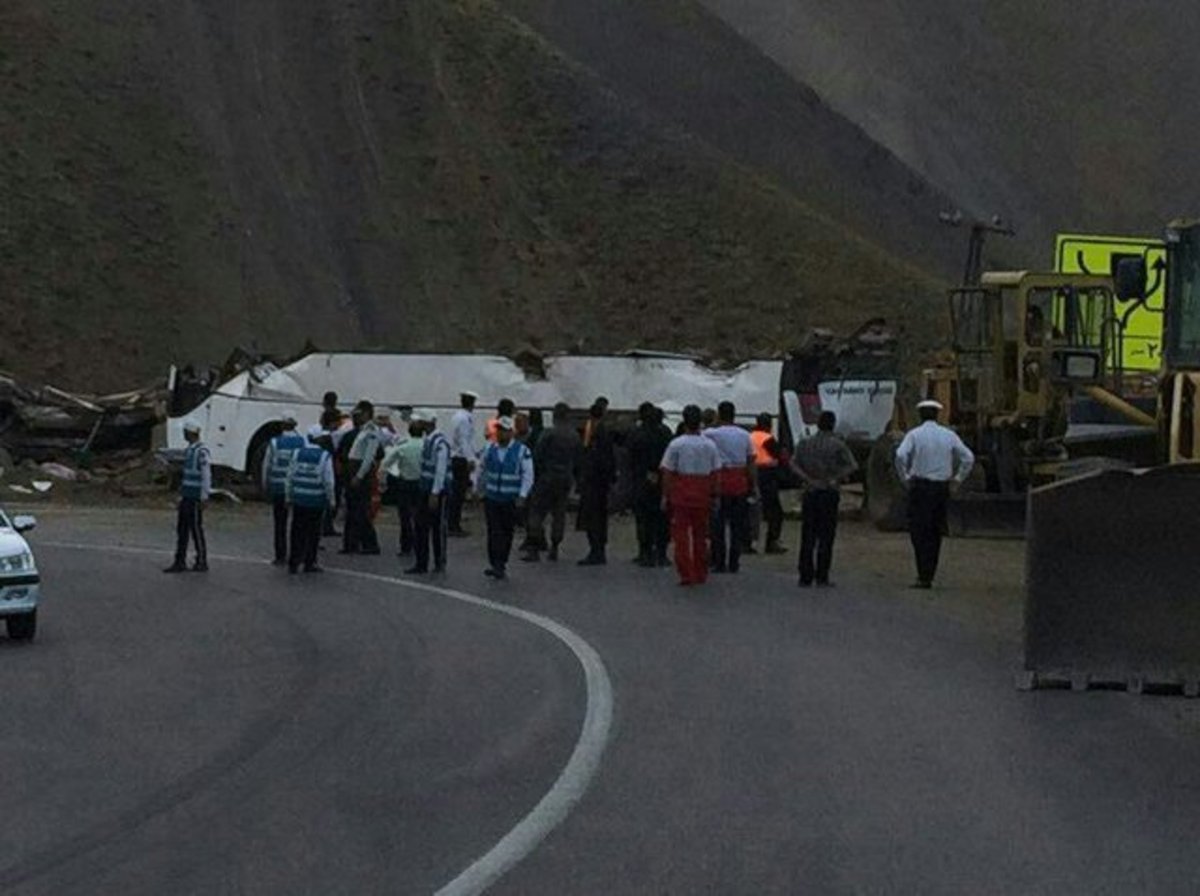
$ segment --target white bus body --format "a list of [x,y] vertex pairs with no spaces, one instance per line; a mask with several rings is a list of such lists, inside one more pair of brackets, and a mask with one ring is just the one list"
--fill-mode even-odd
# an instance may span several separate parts
[[[562,401],[575,410],[587,409],[598,395],[608,397],[613,412],[633,412],[645,400],[661,405],[674,418],[686,403],[715,408],[724,399],[736,403],[739,422],[751,424],[759,413],[780,414],[782,360],[751,361],[731,370],[711,369],[693,358],[670,355],[634,354],[623,356],[551,356],[544,360],[545,377],[528,375],[518,364],[500,355],[313,353],[281,368],[266,362],[239,373],[217,387],[189,412],[167,419],[167,449],[183,449],[183,421],[196,420],[216,465],[244,472],[254,461],[254,453],[276,426],[283,410],[294,411],[302,432],[319,421],[323,393],[335,391],[344,407],[366,397],[378,407],[412,406],[435,410],[443,427],[458,407],[462,390],[478,392],[476,423],[481,433],[500,398],[511,398],[518,408],[549,408]],[[890,420],[895,394],[894,381],[846,381],[830,384],[838,390],[839,431],[860,433],[869,428],[877,436]],[[792,433],[803,434],[808,428],[792,426]],[[883,382],[889,387],[883,395],[879,387]],[[822,403],[827,391],[822,383]]]

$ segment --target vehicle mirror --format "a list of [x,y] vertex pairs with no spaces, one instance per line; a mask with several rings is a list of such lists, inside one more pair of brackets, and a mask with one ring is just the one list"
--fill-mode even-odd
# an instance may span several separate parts
[[1147,272],[1145,260],[1139,256],[1120,258],[1114,266],[1113,277],[1117,298],[1122,301],[1145,299]]
[[19,533],[27,532],[35,528],[37,524],[36,518],[29,515],[20,515],[13,517],[12,522],[14,530]]

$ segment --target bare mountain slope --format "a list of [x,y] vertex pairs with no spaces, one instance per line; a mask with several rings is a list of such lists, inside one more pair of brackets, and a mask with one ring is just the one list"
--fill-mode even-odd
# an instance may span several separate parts
[[[859,219],[822,199],[831,170],[813,167],[809,195],[744,153],[731,153],[590,70],[486,0],[259,0],[251,4],[196,0],[11,0],[0,7],[0,299],[7,324],[0,366],[66,383],[103,388],[154,375],[173,359],[219,360],[235,342],[288,351],[308,337],[327,348],[388,345],[404,349],[509,350],[530,342],[545,348],[618,349],[640,344],[742,355],[786,348],[813,322],[847,326],[874,312],[923,320],[937,283],[881,246],[875,227],[846,227]],[[931,194],[914,179],[912,193],[923,203]],[[881,154],[880,170],[897,171],[897,162]]]
[[918,172],[978,214],[998,212],[1012,219],[1022,235],[1016,260],[1024,264],[1049,264],[1054,232],[1065,229],[1157,233],[1171,216],[1200,212],[1200,186],[1189,163],[1200,135],[1200,98],[1192,88],[1199,74],[1194,45],[1200,32],[1200,6],[1157,0],[1135,3],[1118,0],[955,0],[907,0],[903,3],[871,0],[700,0]]
[[938,225],[938,213],[955,203],[864,132],[826,104],[818,94],[774,63],[695,0],[500,0],[507,7],[630,99],[643,103],[657,118],[695,135],[745,165],[776,180],[785,190],[821,209],[850,228],[929,269],[957,273],[963,248]]

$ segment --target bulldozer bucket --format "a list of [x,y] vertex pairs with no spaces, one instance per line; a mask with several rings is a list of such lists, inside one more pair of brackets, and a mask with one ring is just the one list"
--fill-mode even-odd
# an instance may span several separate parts
[[1024,647],[1025,687],[1058,681],[1078,689],[1102,682],[1140,691],[1147,686],[1181,687],[1188,695],[1200,693],[1200,483],[1200,465],[1177,465],[1138,471],[1109,470],[1034,489],[1029,500]]

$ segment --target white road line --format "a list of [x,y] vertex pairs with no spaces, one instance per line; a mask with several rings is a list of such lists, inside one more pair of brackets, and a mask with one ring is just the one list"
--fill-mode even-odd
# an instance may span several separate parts
[[[556,621],[534,613],[455,590],[385,575],[326,566],[327,573],[388,584],[443,597],[515,618],[541,628],[567,646],[581,665],[585,677],[587,704],[583,724],[573,752],[552,787],[525,817],[486,853],[474,861],[461,873],[437,891],[436,896],[471,896],[482,893],[533,851],[566,817],[582,797],[596,774],[611,731],[613,708],[613,692],[609,676],[600,656],[582,637]],[[168,550],[68,542],[40,541],[41,545],[51,548],[130,554],[171,555]],[[229,555],[210,555],[211,560],[228,561],[266,565],[267,560]]]

